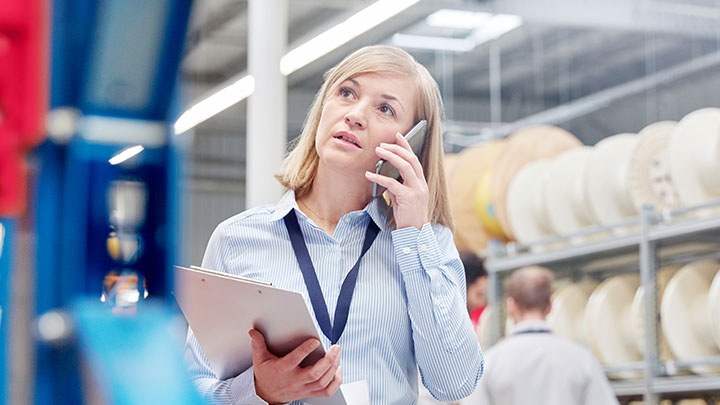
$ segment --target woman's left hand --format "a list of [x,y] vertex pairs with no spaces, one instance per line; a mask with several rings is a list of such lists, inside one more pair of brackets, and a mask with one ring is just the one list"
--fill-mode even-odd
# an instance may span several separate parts
[[420,230],[429,220],[428,206],[429,202],[429,193],[422,166],[418,158],[413,152],[408,142],[401,134],[396,133],[396,144],[381,143],[376,149],[376,154],[390,164],[397,168],[403,179],[402,183],[392,178],[367,171],[366,178],[387,189],[392,204],[395,223],[397,229],[413,226]]

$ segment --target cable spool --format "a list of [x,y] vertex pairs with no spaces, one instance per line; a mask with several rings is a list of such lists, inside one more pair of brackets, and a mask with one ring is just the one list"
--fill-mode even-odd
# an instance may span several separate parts
[[455,222],[456,237],[471,251],[483,255],[491,236],[485,228],[476,213],[473,203],[475,188],[481,174],[496,161],[505,143],[499,139],[466,148],[458,153],[448,184],[450,199],[450,206]]
[[510,228],[517,241],[527,244],[553,234],[553,230],[548,222],[545,204],[544,193],[545,184],[548,179],[548,171],[551,165],[551,159],[540,159],[531,162],[522,167],[513,178],[508,188],[506,204],[506,210]]
[[[554,233],[560,235],[576,232],[586,227],[597,224],[589,214],[588,204],[584,184],[585,178],[584,173],[593,147],[584,146],[566,151],[552,159],[552,163],[547,172],[548,179],[544,182],[543,196],[549,224]],[[570,243],[577,244],[586,242],[591,237],[585,236],[577,236],[570,239]]]
[[[458,160],[458,154],[452,153],[446,153],[444,156],[444,168],[448,198],[449,206],[453,208],[453,196],[450,192],[450,182],[452,181],[454,170]],[[468,243],[464,240],[459,232],[453,232],[455,245],[459,251],[465,251],[470,250]],[[453,217],[454,222],[457,228],[457,218]]]
[[491,188],[494,169],[488,168],[478,175],[478,180],[473,191],[473,204],[475,212],[483,227],[490,237],[506,242],[508,239],[506,234],[498,219],[495,209],[495,205],[491,201]]
[[[645,289],[643,285],[639,285],[633,300],[631,309],[632,319],[632,330],[636,349],[641,353],[645,353],[645,330],[644,325],[645,303]],[[679,266],[661,268],[657,273],[657,296],[658,308],[661,306],[662,298],[664,292],[670,279],[679,271]],[[668,346],[662,330],[658,332],[658,352],[660,360],[665,361],[671,360],[674,358]]]
[[[633,152],[638,141],[638,134],[626,133],[620,133],[606,138],[597,143],[592,149],[584,173],[584,185],[587,204],[594,222],[600,224],[611,225],[620,221],[624,218],[639,214],[632,201],[629,185],[629,168]],[[618,233],[628,229],[617,229]]]
[[514,235],[507,210],[509,186],[516,174],[527,164],[535,160],[552,158],[567,150],[582,146],[582,142],[569,132],[561,128],[548,125],[539,125],[522,128],[512,133],[506,140],[506,145],[501,155],[493,166],[493,170],[487,181],[490,188],[489,197],[489,206],[484,210],[494,216],[494,220],[499,224],[503,236],[511,240],[516,240],[518,236]]
[[718,271],[713,280],[708,295],[708,305],[710,309],[712,331],[716,344],[720,350],[720,271]]
[[590,347],[588,332],[584,319],[584,314],[587,303],[590,296],[598,284],[596,281],[586,279],[576,283],[569,283],[557,289],[552,296],[552,308],[547,318],[547,322],[553,332],[558,335],[586,346]]
[[[711,313],[708,307],[710,286],[720,266],[715,260],[697,260],[685,265],[670,279],[663,295],[661,307],[661,327],[673,355],[679,360],[694,360],[720,355],[720,348],[716,345],[712,331]],[[706,365],[696,365],[689,367],[693,372],[699,374],[720,373],[720,366]]]
[[[607,366],[620,366],[635,362],[642,361],[642,352],[635,347],[633,336],[631,331],[633,318],[631,312],[632,302],[640,282],[638,273],[630,273],[609,278],[603,281],[593,292],[589,298],[585,312],[586,325],[588,329],[592,347],[601,363]],[[642,374],[638,371],[620,371],[612,374],[617,378],[640,378]]]
[[[720,198],[720,134],[720,108],[704,108],[689,113],[680,120],[671,135],[668,147],[668,151],[671,176],[683,206],[697,205]],[[720,212],[720,207],[701,211],[699,215],[712,215]]]
[[668,146],[671,134],[677,125],[676,121],[662,121],[648,125],[638,133],[638,141],[634,149],[630,163],[628,177],[630,195],[637,212],[641,212],[643,205],[651,205],[654,209],[661,211],[680,207],[680,199],[670,173]]

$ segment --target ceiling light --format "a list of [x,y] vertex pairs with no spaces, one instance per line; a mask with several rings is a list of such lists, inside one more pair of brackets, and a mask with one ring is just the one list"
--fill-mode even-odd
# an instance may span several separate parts
[[504,34],[517,28],[522,25],[523,21],[521,17],[516,15],[500,14],[496,14],[483,26],[475,29],[471,35],[472,38],[477,45],[498,38]]
[[[287,76],[342,45],[403,11],[420,0],[378,0],[340,23],[295,48],[282,57],[280,63],[280,69],[282,74]],[[224,110],[248,97],[253,93],[255,84],[254,79],[250,76],[246,76],[228,85],[224,85],[217,91],[197,103],[184,112],[174,124],[174,131],[176,135],[187,131]]]
[[[436,26],[441,26],[449,28],[462,28],[466,29],[472,27],[470,34],[463,38],[401,34],[395,34],[392,38],[393,44],[405,48],[424,49],[440,51],[461,52],[466,52],[485,42],[496,39],[508,32],[522,25],[522,18],[516,15],[500,14],[493,14],[464,12],[453,10],[440,10],[446,12],[438,15],[438,11],[427,18]],[[453,16],[457,17],[457,21],[453,22]],[[480,24],[471,25],[473,21]]]
[[221,86],[221,88],[209,96],[194,105],[184,112],[177,120],[174,125],[174,130],[175,134],[180,134],[192,128],[246,98],[253,93],[255,86],[255,79],[251,76],[247,75],[239,79],[228,85]]
[[393,35],[392,40],[393,44],[403,48],[438,50],[457,52],[466,52],[472,50],[476,45],[473,41],[467,38],[455,38],[402,34],[397,34]]
[[144,150],[144,147],[141,145],[137,145],[135,146],[129,147],[123,150],[108,160],[111,165],[116,165],[122,163],[135,156]]
[[494,14],[481,12],[475,12],[463,10],[441,9],[427,17],[425,21],[427,25],[434,27],[440,27],[464,29],[471,30],[486,23]]
[[282,75],[288,75],[353,39],[366,32],[418,2],[420,0],[380,0],[358,12],[342,22],[295,48],[281,58],[280,68]]

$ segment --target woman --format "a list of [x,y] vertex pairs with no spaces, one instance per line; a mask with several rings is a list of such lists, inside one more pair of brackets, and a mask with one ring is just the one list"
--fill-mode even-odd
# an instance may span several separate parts
[[[210,238],[202,266],[269,282],[278,287],[301,292],[319,327],[322,342],[310,339],[282,358],[268,352],[261,334],[255,330],[249,331],[253,344],[253,367],[234,378],[220,382],[212,372],[191,331],[188,335],[187,355],[194,380],[202,393],[220,403],[284,403],[314,396],[331,396],[342,382],[367,380],[372,404],[411,404],[417,400],[418,368],[425,386],[440,400],[456,400],[472,393],[483,371],[482,354],[465,309],[464,271],[451,235],[451,219],[446,196],[441,137],[442,104],[437,85],[427,70],[401,49],[385,46],[369,46],[354,52],[329,71],[313,103],[298,142],[276,177],[289,190],[278,203],[250,209],[221,223]],[[419,160],[402,135],[422,118],[428,121],[428,137]],[[321,342],[327,350],[326,356],[311,367],[299,368],[299,362]],[[373,173],[379,158],[398,168],[402,181]],[[385,198],[372,198],[372,182],[386,189]],[[301,259],[306,248],[310,261]]]

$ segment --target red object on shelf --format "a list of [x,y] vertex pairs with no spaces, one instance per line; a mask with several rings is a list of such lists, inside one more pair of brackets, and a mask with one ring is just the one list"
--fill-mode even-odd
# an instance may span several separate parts
[[25,167],[24,157],[30,149],[40,143],[45,135],[45,116],[48,104],[49,8],[47,0],[1,0],[0,5],[0,216],[18,216],[24,211],[26,196],[27,171]]

